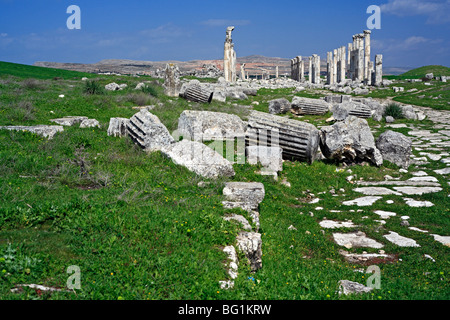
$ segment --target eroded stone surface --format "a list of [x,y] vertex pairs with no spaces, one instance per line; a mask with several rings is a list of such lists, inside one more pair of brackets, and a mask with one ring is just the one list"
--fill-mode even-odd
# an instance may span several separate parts
[[394,187],[394,189],[404,194],[409,195],[420,195],[429,193],[433,193],[437,192],[442,191],[442,188],[438,187],[410,187],[406,186],[404,187]]
[[319,224],[321,227],[329,229],[342,228],[347,228],[358,227],[351,221],[338,221],[328,220],[324,220],[319,223]]
[[365,233],[360,231],[355,233],[333,233],[333,237],[335,241],[338,245],[344,246],[348,248],[357,247],[383,248],[383,244],[380,243],[372,239],[367,237]]
[[399,246],[404,247],[420,247],[420,246],[415,240],[405,237],[401,236],[397,233],[392,231],[390,231],[390,233],[386,235],[382,236],[384,237],[391,242]]
[[365,195],[373,196],[378,195],[402,195],[399,193],[384,187],[361,187],[353,190],[354,191],[362,193]]
[[344,295],[353,294],[367,293],[372,291],[374,289],[370,287],[367,287],[359,283],[347,280],[340,280],[339,283],[339,295],[344,294]]
[[413,207],[429,207],[434,206],[434,204],[428,201],[420,201],[409,198],[403,198],[408,206]]
[[382,198],[383,197],[377,196],[365,196],[367,197],[363,197],[352,200],[346,201],[343,202],[343,205],[352,206],[350,205],[365,206],[369,206],[373,205],[376,201]]

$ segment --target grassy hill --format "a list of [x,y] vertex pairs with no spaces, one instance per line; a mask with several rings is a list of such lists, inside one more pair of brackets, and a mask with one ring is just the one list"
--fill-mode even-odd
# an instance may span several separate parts
[[[291,88],[273,90],[261,89],[247,100],[199,104],[164,95],[162,87],[156,84],[152,95],[134,89],[143,78],[123,76],[91,76],[101,87],[110,82],[129,85],[125,90],[88,95],[81,73],[1,63],[0,88],[0,125],[24,125],[51,124],[50,119],[68,116],[86,116],[100,121],[101,128],[66,127],[51,140],[26,132],[0,131],[0,300],[20,299],[155,300],[162,299],[185,300],[195,299],[230,300],[332,300],[347,299],[370,300],[414,299],[449,299],[448,262],[449,248],[436,242],[429,234],[449,235],[448,196],[450,188],[445,177],[437,176],[443,191],[421,196],[421,200],[433,201],[434,207],[408,208],[399,195],[389,195],[377,203],[377,209],[398,213],[381,224],[374,220],[381,218],[369,207],[346,206],[341,203],[361,196],[347,180],[351,173],[355,180],[384,180],[385,175],[401,179],[413,177],[410,173],[401,174],[397,167],[388,163],[381,167],[355,165],[350,168],[327,161],[316,161],[312,164],[286,160],[278,180],[256,173],[262,168],[247,164],[234,164],[236,175],[230,179],[207,180],[167,159],[159,152],[146,154],[128,139],[107,136],[110,117],[129,118],[138,111],[135,106],[154,105],[152,111],[172,133],[177,127],[179,115],[185,110],[207,110],[237,114],[245,121],[252,102],[260,103],[254,109],[267,112],[269,100],[283,97],[291,100],[294,95]],[[239,275],[232,290],[221,290],[218,281],[228,279],[223,247],[233,244],[241,227],[232,221],[222,219],[231,212],[242,215],[251,221],[247,212],[237,209],[227,210],[222,207],[224,182],[229,181],[263,182],[266,195],[260,206],[263,268],[254,273],[239,252]],[[332,232],[349,232],[358,230],[384,244],[383,250],[399,259],[393,263],[379,263],[383,285],[372,293],[349,296],[338,296],[338,281],[345,279],[366,285],[366,266],[348,262],[338,253],[341,248],[333,240]],[[40,293],[28,288],[19,293],[10,292],[17,284],[37,284],[65,288],[69,275],[66,269],[74,264],[81,269],[81,289],[70,292]],[[398,247],[382,237],[388,229],[418,240],[420,248]],[[320,227],[319,222],[325,220],[351,220],[358,228],[329,230]],[[430,234],[418,233],[401,225],[401,215],[409,215],[411,225],[426,229]],[[328,114],[321,116],[306,116],[301,119],[317,126],[327,125]],[[388,128],[383,123],[367,119],[377,135]],[[430,173],[446,165],[435,160],[424,167]],[[303,90],[297,96],[320,97],[323,91]],[[351,252],[377,253],[379,249],[353,248]],[[402,119],[396,122],[415,126],[420,123]],[[432,126],[425,120],[420,127],[429,130]],[[63,79],[54,82],[55,73]],[[313,198],[321,199],[319,203],[309,202]],[[425,254],[432,256],[435,262],[425,258]],[[289,181],[291,188],[283,184],[283,180]]]
[[384,78],[389,79],[396,79],[400,80],[409,79],[419,79],[425,77],[425,75],[429,73],[433,73],[434,76],[450,76],[450,68],[444,66],[438,65],[428,65],[430,66],[425,66],[410,70],[400,75],[396,76],[384,76]]
[[86,77],[91,78],[96,76],[93,74],[66,70],[49,68],[26,65],[0,61],[0,76],[15,76],[21,78],[49,79],[59,78],[62,79],[81,79],[82,77]]

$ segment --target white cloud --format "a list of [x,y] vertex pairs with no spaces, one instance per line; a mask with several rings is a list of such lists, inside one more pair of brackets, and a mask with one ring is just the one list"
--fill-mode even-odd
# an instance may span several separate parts
[[238,20],[220,19],[211,19],[200,22],[200,24],[205,25],[211,27],[218,27],[237,26],[242,26],[250,24],[250,20]]
[[422,15],[427,16],[427,24],[441,24],[450,22],[450,0],[389,0],[389,2],[380,6],[382,15],[385,13],[400,16],[409,16]]
[[0,33],[0,37],[6,37],[9,35],[6,33]]
[[388,52],[407,51],[417,49],[424,46],[433,46],[441,43],[444,41],[441,39],[431,39],[420,36],[412,36],[404,40],[393,39],[379,40],[372,40],[372,46],[375,50],[379,51]]

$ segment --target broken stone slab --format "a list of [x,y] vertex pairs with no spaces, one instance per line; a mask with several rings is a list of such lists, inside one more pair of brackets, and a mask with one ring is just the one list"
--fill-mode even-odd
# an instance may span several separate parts
[[392,216],[396,216],[396,213],[387,211],[380,210],[377,210],[373,212],[378,215],[383,219],[388,219]]
[[438,174],[445,175],[450,174],[450,167],[445,167],[447,168],[436,170],[433,171]]
[[279,98],[279,99],[270,100],[269,103],[269,107],[268,109],[270,114],[283,114],[287,113],[290,109],[291,108],[291,104],[287,99],[283,98]]
[[299,115],[322,115],[330,111],[331,104],[321,99],[315,99],[295,96],[292,101],[290,106],[292,114]]
[[434,206],[434,204],[428,201],[420,201],[409,198],[403,198],[403,199],[408,206],[413,207],[429,207]]
[[412,239],[405,237],[401,236],[397,233],[392,231],[390,231],[390,233],[386,235],[382,236],[391,242],[399,246],[404,247],[420,247],[420,245],[416,243],[416,241]]
[[127,130],[127,126],[129,122],[129,119],[125,118],[111,118],[110,121],[107,133],[108,136],[121,137],[126,136],[128,135]]
[[69,291],[59,288],[53,287],[49,287],[41,285],[35,284],[17,284],[14,289],[9,290],[13,293],[17,293],[21,292],[23,287],[27,287],[32,289],[37,290],[44,292],[69,292]]
[[408,181],[410,180],[402,181],[390,180],[386,180],[384,181],[355,181],[355,184],[363,186],[378,186],[382,185],[393,186],[425,186],[436,187],[440,186],[440,184],[435,182],[419,181]]
[[432,176],[418,176],[411,178],[406,181],[411,181],[416,182],[414,181],[424,182],[422,181],[429,182],[438,182],[438,179]]
[[151,152],[160,150],[164,147],[168,147],[175,142],[174,138],[170,134],[166,127],[161,122],[158,117],[147,110],[143,109],[131,117],[127,124],[127,132],[129,137],[138,145],[146,151]]
[[282,171],[283,167],[282,153],[282,149],[279,147],[255,146],[249,146],[246,148],[247,160],[250,165],[255,165],[259,163],[265,168],[273,172]]
[[241,216],[243,215],[231,214],[233,215],[226,216],[222,218],[227,221],[233,220],[236,221],[242,225],[243,229],[248,231],[252,231],[252,227],[251,226],[245,217]]
[[223,191],[224,195],[228,201],[237,202],[249,203],[253,206],[258,204],[263,201],[265,194],[264,184],[257,182],[227,182]]
[[178,122],[178,134],[190,140],[197,141],[222,140],[227,139],[241,138],[244,139],[245,135],[245,130],[246,128],[244,122],[236,115],[218,112],[202,111],[186,110],[181,113]]
[[63,126],[72,126],[76,124],[78,124],[88,119],[88,117],[82,116],[67,116],[67,117],[55,119],[54,119],[49,120]]
[[351,221],[338,221],[328,220],[324,220],[319,223],[319,224],[321,227],[329,229],[342,228],[353,228],[358,226]]
[[256,111],[252,111],[249,118],[246,134],[246,146],[259,146],[280,147],[282,150],[283,159],[294,159],[311,163],[320,156],[318,152],[319,140],[319,132],[315,126],[309,123]]
[[354,294],[358,294],[371,292],[374,289],[370,287],[367,287],[359,283],[347,280],[340,280],[338,284],[339,284],[339,295],[345,294],[344,295]]
[[235,175],[233,167],[231,163],[214,150],[199,142],[184,140],[171,144],[162,148],[161,147],[161,152],[175,163],[175,164],[184,166],[189,170],[205,178],[212,178],[214,179],[223,176],[230,177]]
[[261,234],[253,232],[241,232],[237,235],[236,240],[238,249],[242,251],[250,262],[251,271],[256,271],[262,267],[262,243]]
[[234,246],[226,246],[223,250],[228,256],[229,263],[228,264],[229,270],[228,268],[228,273],[231,279],[233,279],[237,278],[238,274],[238,260],[236,252]]
[[37,125],[35,126],[0,126],[0,130],[21,131],[25,131],[34,133],[50,140],[53,139],[54,135],[59,132],[63,132],[65,127],[61,126],[51,125]]
[[416,231],[424,233],[428,233],[428,232],[427,230],[423,230],[416,227],[409,227],[410,230]]
[[370,238],[368,238],[364,232],[359,231],[354,233],[333,233],[334,240],[338,245],[343,246],[349,249],[350,248],[366,247],[375,248],[382,248],[384,245]]
[[363,197],[352,200],[346,201],[343,202],[343,205],[352,206],[350,205],[365,206],[369,206],[373,205],[376,201],[382,198],[383,197],[377,196],[365,196],[367,197]]
[[100,128],[100,124],[98,120],[94,119],[84,119],[80,124],[80,128],[96,128],[94,127]]
[[388,254],[382,253],[377,254],[373,253],[368,253],[358,254],[350,253],[344,250],[339,250],[339,253],[343,256],[346,261],[353,264],[372,265],[382,263],[386,263],[395,261],[396,259],[395,255]]
[[404,194],[409,195],[420,195],[429,193],[433,193],[437,192],[442,191],[442,188],[438,187],[412,187],[406,186],[404,187],[394,187],[394,189]]
[[359,188],[356,188],[352,190],[356,192],[362,193],[365,195],[373,196],[376,195],[401,195],[401,193],[399,193],[384,187],[363,187]]
[[181,88],[180,91],[179,95],[189,101],[203,103],[211,103],[213,96],[214,92],[207,89],[207,87],[201,85],[201,83],[197,80],[192,80],[187,84],[185,89]]
[[431,234],[431,236],[433,236],[435,241],[437,241],[441,243],[446,246],[450,246],[450,236],[442,236],[435,234]]
[[410,161],[410,157],[412,150],[412,140],[404,135],[398,132],[387,130],[379,136],[376,142],[376,147],[380,152],[384,160],[386,160],[399,166],[405,168],[409,166]]
[[328,159],[334,159],[338,161],[354,163],[356,162],[369,161],[377,166],[381,166],[383,162],[382,155],[375,145],[374,137],[366,120],[358,118],[354,116],[349,116],[343,121],[337,122],[331,126],[322,127],[319,134],[320,136],[320,148],[324,156]]

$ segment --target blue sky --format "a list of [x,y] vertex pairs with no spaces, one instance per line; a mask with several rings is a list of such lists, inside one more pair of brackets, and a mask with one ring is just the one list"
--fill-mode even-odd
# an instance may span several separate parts
[[[450,0],[380,0],[337,1],[243,0],[180,0],[165,1],[143,0],[69,0],[0,0],[0,60],[28,64],[44,61],[93,63],[103,59],[166,60],[222,59],[226,26],[234,25],[233,40],[238,57],[256,54],[275,57],[290,58],[299,55],[307,56],[316,53],[325,58],[326,52],[352,42],[352,35],[367,29],[366,22],[370,15],[365,12],[370,5],[378,5],[381,9],[381,29],[372,31],[372,57],[377,53],[384,54],[384,66],[415,67],[432,64],[450,65]],[[69,30],[65,24],[69,16],[66,12],[69,5],[78,5],[81,10],[81,30]]]

